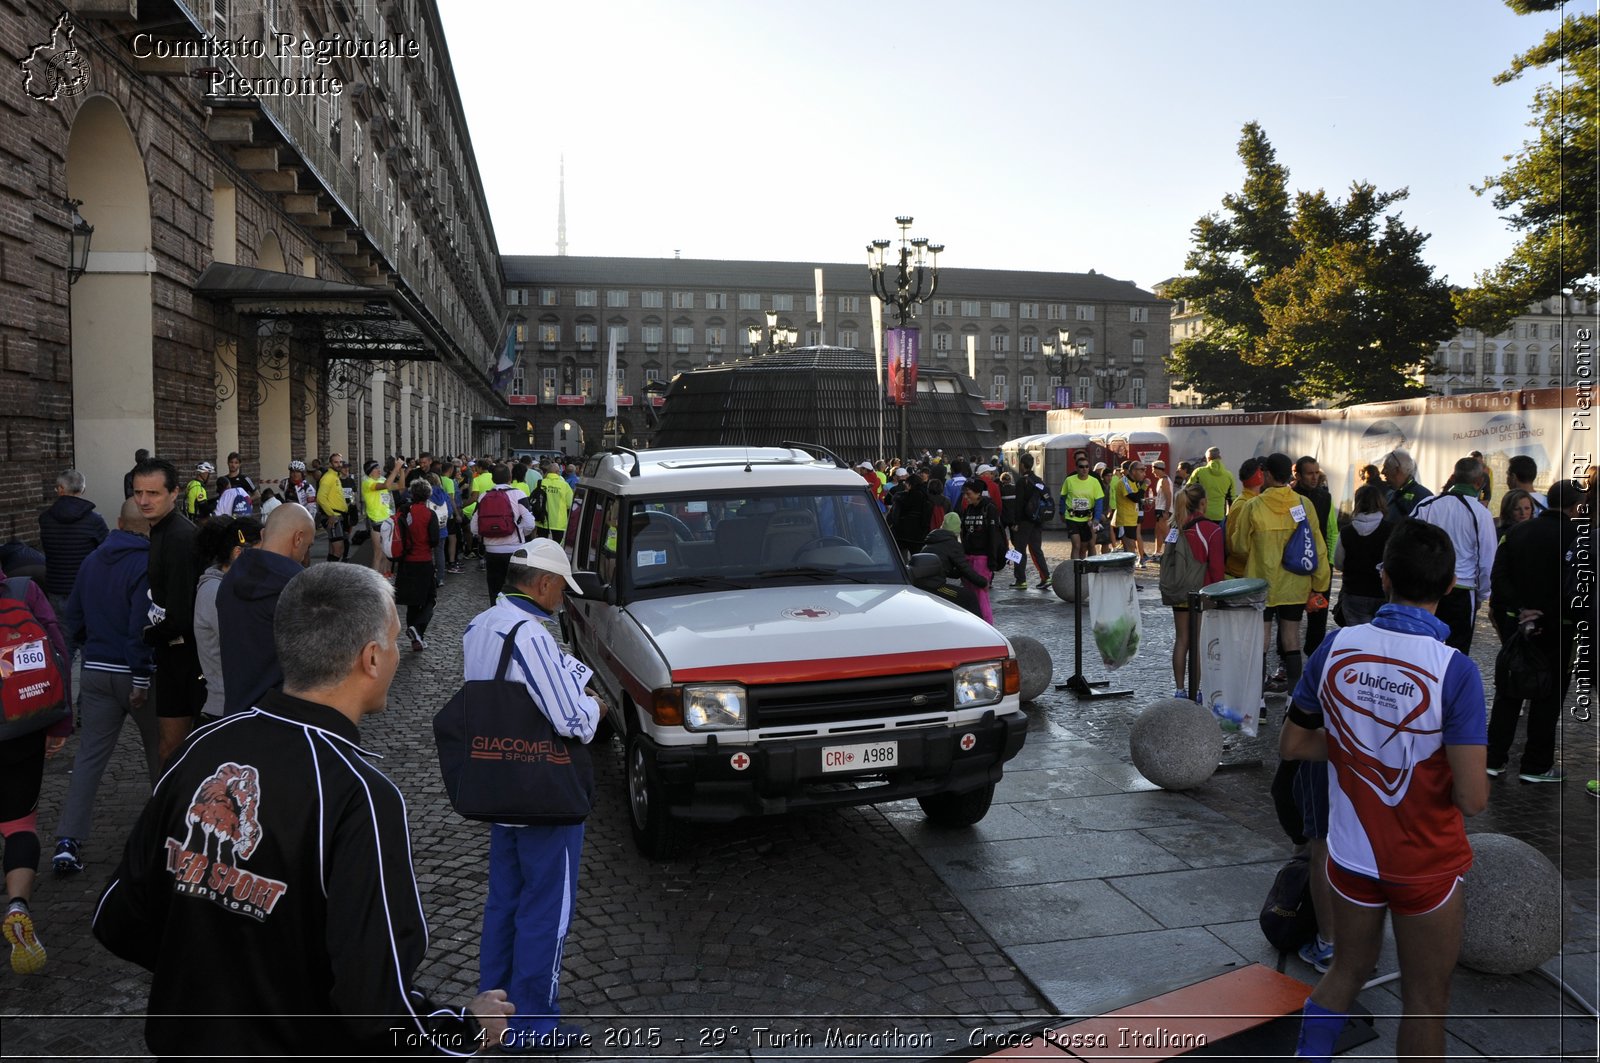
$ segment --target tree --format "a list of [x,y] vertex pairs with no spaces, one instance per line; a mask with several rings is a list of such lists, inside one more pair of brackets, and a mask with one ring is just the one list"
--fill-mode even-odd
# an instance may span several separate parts
[[[1492,192],[1495,209],[1510,212],[1504,219],[1523,235],[1506,260],[1475,278],[1477,287],[1456,295],[1461,322],[1491,335],[1499,332],[1533,303],[1566,291],[1589,300],[1597,295],[1596,261],[1600,251],[1595,208],[1600,149],[1600,16],[1592,11],[1566,14],[1559,26],[1494,79],[1497,84],[1508,84],[1529,70],[1557,64],[1558,82],[1540,87],[1531,105],[1536,139],[1525,141],[1520,154],[1504,157],[1509,167],[1474,190],[1480,195]],[[1505,0],[1517,14],[1544,13],[1568,7],[1560,0]]]
[[1363,181],[1352,185],[1346,200],[1334,200],[1321,190],[1296,194],[1291,208],[1287,173],[1259,124],[1246,124],[1238,148],[1247,173],[1241,192],[1223,197],[1222,210],[1199,219],[1185,266],[1189,272],[1169,283],[1164,295],[1184,299],[1206,316],[1207,332],[1177,343],[1168,365],[1174,376],[1208,397],[1248,409],[1284,408],[1324,400],[1339,404],[1385,400],[1424,392],[1417,379],[1438,342],[1456,331],[1449,291],[1420,257],[1426,236],[1385,212],[1406,198],[1406,191],[1381,192]]

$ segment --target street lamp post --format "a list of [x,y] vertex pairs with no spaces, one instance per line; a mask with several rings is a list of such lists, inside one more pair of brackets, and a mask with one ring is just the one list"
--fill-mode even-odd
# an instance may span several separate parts
[[[911,238],[908,233],[914,219],[910,216],[898,216],[895,220],[901,231],[898,263],[886,262],[885,253],[893,244],[890,239],[877,239],[867,246],[868,266],[874,294],[886,305],[893,307],[898,317],[896,349],[903,352],[916,350],[915,332],[910,326],[914,305],[928,301],[935,295],[938,282],[938,257],[945,245],[931,243],[924,237]],[[914,394],[905,394],[903,390],[899,393],[899,452],[903,459],[910,454],[907,407]]]
[[1130,372],[1128,368],[1116,365],[1114,358],[1107,356],[1103,365],[1093,372],[1098,388],[1106,394],[1105,402],[1109,405],[1114,404],[1116,395],[1128,385]]
[[1052,377],[1058,376],[1071,389],[1069,381],[1081,371],[1088,359],[1087,344],[1072,342],[1068,328],[1058,327],[1054,337],[1047,337],[1042,341],[1041,346],[1047,372]]
[[765,312],[767,337],[766,350],[762,351],[762,328],[757,325],[752,325],[747,328],[747,338],[752,357],[780,352],[794,346],[798,338],[797,330],[791,327],[778,327],[778,313],[774,310]]

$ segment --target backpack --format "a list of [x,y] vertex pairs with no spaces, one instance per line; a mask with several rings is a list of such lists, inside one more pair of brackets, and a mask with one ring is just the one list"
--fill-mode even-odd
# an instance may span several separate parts
[[1318,567],[1318,552],[1303,502],[1291,508],[1291,514],[1295,516],[1296,526],[1285,545],[1281,561],[1283,569],[1295,575],[1306,576],[1314,574]]
[[1281,951],[1292,951],[1311,941],[1317,931],[1318,924],[1310,893],[1308,859],[1303,856],[1296,856],[1287,862],[1278,872],[1259,915],[1259,924],[1268,942]]
[[26,577],[12,577],[0,585],[0,705],[4,708],[0,722],[0,740],[26,735],[53,725],[71,713],[67,694],[68,668],[59,658],[42,624],[26,602],[28,590],[33,581]]
[[1029,473],[1024,479],[1024,489],[1030,493],[1024,509],[1025,519],[1032,523],[1042,525],[1053,519],[1056,515],[1055,500],[1045,488],[1043,482]]
[[399,560],[404,550],[402,535],[397,529],[397,517],[390,517],[379,524],[379,546],[383,557],[389,560]]
[[1184,531],[1179,531],[1176,538],[1162,554],[1159,587],[1162,603],[1169,606],[1187,606],[1190,594],[1205,587],[1209,554],[1209,543],[1205,547],[1206,557],[1197,557],[1191,541]]
[[538,523],[542,524],[546,523],[548,515],[548,497],[546,491],[541,484],[536,484],[530,494],[528,501],[528,507]]
[[476,512],[479,536],[484,539],[510,537],[517,534],[517,526],[512,501],[509,490],[496,488],[488,491],[478,502]]

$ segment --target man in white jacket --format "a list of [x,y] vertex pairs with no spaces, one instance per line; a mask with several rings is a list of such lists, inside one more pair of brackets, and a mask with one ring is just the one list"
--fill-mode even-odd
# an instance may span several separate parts
[[[485,566],[490,602],[494,602],[506,581],[509,559],[536,530],[536,522],[532,511],[521,503],[528,495],[512,483],[511,470],[505,464],[498,464],[491,470],[492,486],[477,502],[470,521],[471,534],[482,539],[485,555]],[[504,510],[497,501],[488,503],[488,495],[503,491],[508,497],[510,513],[509,531],[498,531],[490,525],[502,523]],[[486,503],[489,514],[485,518]]]
[[[488,886],[480,951],[480,983],[488,987],[503,986],[516,1010],[503,1045],[509,1051],[558,1051],[581,1044],[581,1030],[560,1022],[558,995],[562,953],[574,910],[584,825],[520,826],[492,824]],[[601,697],[585,689],[593,670],[561,650],[547,627],[561,607],[567,587],[577,591],[566,554],[555,541],[540,538],[510,552],[506,590],[491,608],[474,618],[463,637],[465,681],[496,679],[505,638],[513,637],[514,647],[505,679],[522,682],[557,734],[588,744],[607,708]]]

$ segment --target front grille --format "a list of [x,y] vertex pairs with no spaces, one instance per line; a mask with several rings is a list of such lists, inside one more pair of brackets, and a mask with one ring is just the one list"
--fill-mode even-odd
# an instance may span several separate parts
[[947,712],[953,707],[953,681],[949,670],[898,676],[880,676],[836,681],[749,686],[748,690],[753,728],[763,728],[834,723],[905,715],[927,716]]

